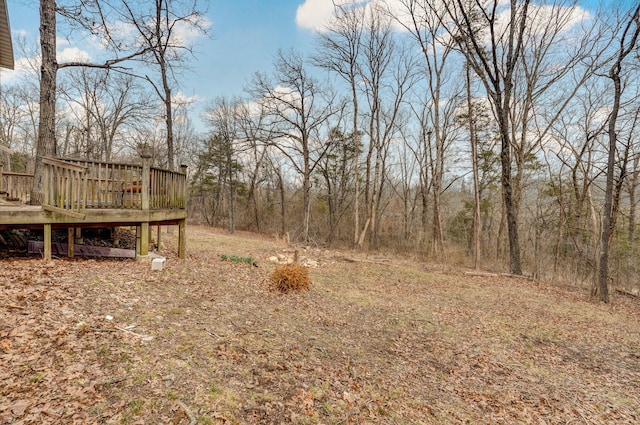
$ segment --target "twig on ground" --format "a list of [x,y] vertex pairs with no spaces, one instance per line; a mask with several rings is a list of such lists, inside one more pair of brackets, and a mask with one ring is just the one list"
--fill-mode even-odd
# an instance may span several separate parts
[[181,401],[178,401],[179,406],[183,409],[189,418],[190,420],[190,424],[188,425],[196,425],[198,420],[197,416],[196,416],[186,404]]
[[204,331],[210,335],[211,336],[219,339],[223,338],[223,337],[214,332],[209,331],[208,329],[204,328]]
[[153,336],[145,335],[137,333],[125,328],[117,327],[116,325],[115,329],[128,333],[141,338],[144,341],[149,341],[153,339],[154,338]]
[[26,308],[24,307],[18,306],[16,305],[8,304],[4,306],[9,309],[23,310]]
[[94,386],[98,386],[111,384],[116,383],[123,381],[127,379],[127,375],[120,375],[122,376],[117,376],[96,381],[93,384]]

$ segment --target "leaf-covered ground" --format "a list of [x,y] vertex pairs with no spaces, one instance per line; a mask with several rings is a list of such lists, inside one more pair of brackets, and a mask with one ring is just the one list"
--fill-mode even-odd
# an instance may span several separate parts
[[[281,243],[249,235],[229,236],[210,228],[189,227],[189,258],[179,261],[175,254],[175,235],[165,235],[167,262],[163,271],[152,271],[149,263],[132,261],[7,259],[0,261],[0,424],[285,424],[479,424],[640,424],[640,300],[618,295],[609,306],[591,301],[584,290],[504,277],[473,277],[458,273],[439,273],[436,267],[401,259],[355,253],[307,249],[299,252],[321,264],[310,271],[313,283],[309,292],[282,295],[269,289],[268,277],[274,266],[266,260],[287,248]],[[256,258],[258,268],[244,262],[223,261],[220,255]]]

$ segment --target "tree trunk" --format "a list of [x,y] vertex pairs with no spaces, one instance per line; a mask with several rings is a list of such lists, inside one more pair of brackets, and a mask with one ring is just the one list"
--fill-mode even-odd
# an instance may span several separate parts
[[43,197],[43,190],[44,166],[41,159],[45,156],[56,156],[55,126],[56,104],[56,80],[58,65],[56,58],[56,29],[55,0],[40,0],[40,11],[41,20],[40,29],[40,39],[42,59],[41,66],[40,89],[40,106],[39,127],[36,151],[36,158],[33,184],[30,197],[31,203],[38,205],[42,203]]
[[[174,142],[172,102],[172,95],[168,80],[166,65],[162,61],[161,64],[162,81],[164,93],[165,117],[167,133],[167,158],[168,164],[167,166],[169,170],[174,170],[175,164]],[[162,56],[163,60],[164,62],[164,56]]]
[[614,116],[617,116],[619,106],[620,92],[620,83],[619,78],[614,81],[615,89],[615,93],[614,107],[611,116],[609,126],[609,136],[608,156],[604,208],[602,224],[600,255],[598,278],[598,289],[600,300],[606,303],[609,303],[608,282],[609,274],[608,270],[609,254],[609,248],[611,233],[612,210],[615,156],[616,139],[615,122]]
[[629,211],[628,234],[628,241],[631,247],[633,244],[635,239],[636,213],[636,207],[637,209],[636,200],[636,192],[637,190],[639,173],[638,168],[638,164],[640,157],[636,156],[634,159],[634,170],[632,174],[632,177],[629,183]]
[[226,141],[230,144],[227,147],[227,170],[228,174],[229,196],[229,230],[232,235],[235,231],[235,217],[236,213],[235,208],[235,191],[234,178],[233,167],[232,150],[230,145],[232,141]]
[[474,208],[473,231],[473,243],[474,269],[478,269],[481,255],[481,243],[480,239],[481,223],[480,199],[479,176],[478,163],[477,144],[472,100],[471,93],[471,76],[469,62],[465,61],[466,74],[467,96],[468,119],[469,125],[469,135],[471,148],[474,194]]
[[[599,298],[602,302],[609,303],[608,285],[609,281],[609,253],[612,230],[612,224],[615,220],[613,206],[614,171],[616,156],[616,144],[617,140],[616,125],[619,112],[622,92],[621,74],[622,68],[622,63],[626,56],[634,50],[640,33],[640,5],[638,5],[622,34],[618,58],[609,71],[609,76],[614,82],[614,100],[608,124],[608,155],[605,196],[602,227],[598,281]],[[635,22],[635,27],[628,45],[625,45],[627,33]]]
[[360,217],[360,178],[359,174],[360,138],[358,127],[358,103],[355,79],[352,76],[350,81],[351,85],[353,101],[353,120],[352,124],[354,144],[354,164],[353,168],[354,186],[354,247],[358,248],[358,242],[360,227],[359,221]]

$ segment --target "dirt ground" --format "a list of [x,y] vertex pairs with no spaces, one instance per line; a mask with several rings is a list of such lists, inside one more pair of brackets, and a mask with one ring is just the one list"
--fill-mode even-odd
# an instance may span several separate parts
[[[309,271],[313,282],[310,291],[283,295],[270,289],[268,278],[275,265],[268,258],[292,255],[292,249],[281,242],[246,234],[230,236],[214,228],[188,227],[188,259],[176,258],[176,234],[162,234],[167,261],[162,271],[152,271],[149,262],[126,260],[56,259],[48,263],[40,259],[18,258],[0,261],[0,424],[514,424],[640,424],[640,300],[617,294],[608,306],[590,300],[586,290],[506,277],[467,276],[461,271],[443,273],[438,266],[380,255],[299,248],[300,256],[319,265]],[[256,267],[249,262],[228,260],[233,257],[255,259]]]

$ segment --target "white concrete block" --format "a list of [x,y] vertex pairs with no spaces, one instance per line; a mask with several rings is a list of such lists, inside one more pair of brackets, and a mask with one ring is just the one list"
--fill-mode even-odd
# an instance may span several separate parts
[[165,264],[166,260],[165,258],[154,258],[152,261],[151,265],[151,269],[154,270],[162,270]]

